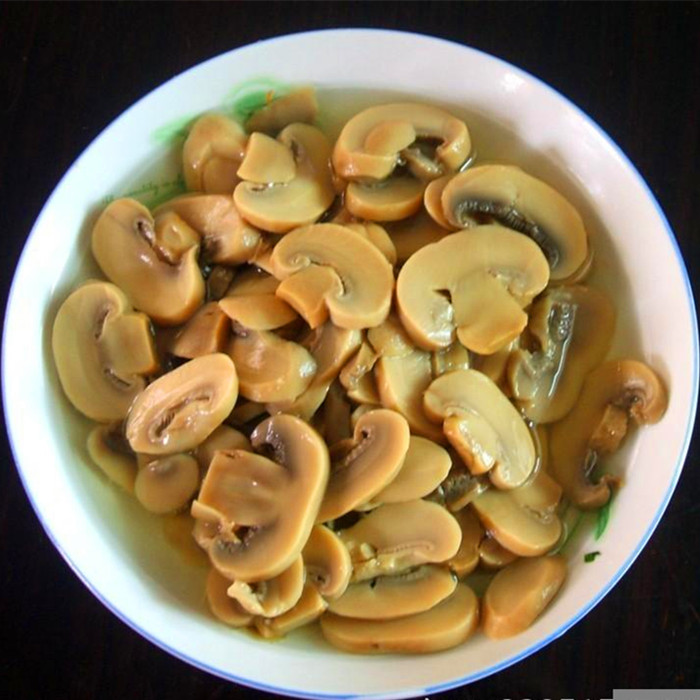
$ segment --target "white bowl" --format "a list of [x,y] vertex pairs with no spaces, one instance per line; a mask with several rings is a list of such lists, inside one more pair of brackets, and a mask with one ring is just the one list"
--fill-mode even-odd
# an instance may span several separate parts
[[[494,673],[543,647],[581,619],[615,584],[635,559],[658,523],[678,480],[694,421],[698,383],[698,348],[696,320],[688,276],[667,220],[642,178],[611,139],[580,110],[540,81],[505,62],[469,48],[423,36],[385,31],[337,30],[286,36],[241,48],[201,64],[166,83],[126,111],[97,138],[68,171],[42,210],[22,254],[10,295],[3,345],[4,407],[13,450],[26,491],[51,540],[84,583],[115,614],[149,640],[183,660],[222,677],[268,691],[311,697],[381,696],[386,697],[426,696]],[[88,236],[92,220],[108,195],[125,193],[144,183],[165,181],[176,172],[177,150],[154,139],[188,117],[223,105],[236,85],[257,76],[271,76],[288,84],[311,83],[319,89],[327,123],[367,103],[402,93],[453,107],[467,118],[479,155],[510,159],[557,186],[581,209],[597,251],[596,278],[616,297],[620,318],[612,356],[628,354],[649,362],[662,376],[670,390],[669,411],[659,424],[636,432],[612,462],[627,475],[603,539],[594,543],[590,530],[570,546],[570,578],[553,604],[528,631],[512,639],[491,642],[479,634],[457,649],[424,657],[367,657],[342,654],[325,645],[316,632],[306,632],[272,644],[222,626],[207,613],[202,591],[203,571],[186,565],[165,543],[158,522],[110,485],[90,466],[83,446],[87,425],[66,402],[58,386],[50,349],[50,330],[57,306],[79,278],[97,273],[89,256]],[[593,564],[584,564],[582,554],[593,548],[603,553]]]

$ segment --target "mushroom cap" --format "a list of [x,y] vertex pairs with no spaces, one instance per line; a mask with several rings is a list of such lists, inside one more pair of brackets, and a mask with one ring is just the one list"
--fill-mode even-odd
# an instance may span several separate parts
[[88,453],[93,461],[108,478],[129,493],[133,494],[137,470],[136,457],[121,433],[121,422],[109,425],[98,425],[93,428],[88,436],[86,445]]
[[330,600],[335,599],[343,594],[348,585],[352,571],[352,565],[349,553],[346,546],[338,536],[326,526],[317,524],[313,528],[302,551],[302,555],[306,569],[307,580],[314,585],[321,595]]
[[212,568],[209,572],[206,584],[206,596],[211,611],[221,621],[233,627],[247,627],[253,620],[253,616],[244,609],[237,600],[229,597],[227,591],[231,584],[230,580],[221,575],[216,569]]
[[238,177],[243,180],[259,183],[287,183],[292,181],[296,174],[296,167],[291,150],[278,141],[262,133],[252,133],[248,141],[245,156],[237,172]]
[[[318,224],[300,228],[286,235],[274,248],[271,259],[275,277],[283,281],[275,293],[292,306],[312,327],[319,325],[318,317],[308,313],[311,308],[325,307],[334,324],[342,328],[356,329],[367,328],[380,324],[389,314],[394,281],[392,268],[380,251],[371,243],[355,233],[335,224]],[[320,269],[323,273],[323,285],[314,284]]]
[[443,210],[442,197],[444,191],[449,182],[453,179],[454,175],[450,173],[432,181],[428,184],[425,190],[423,203],[428,217],[438,226],[446,232],[467,228],[471,228],[476,223],[464,216],[461,224],[455,226],[445,215]]
[[101,422],[119,420],[125,417],[131,404],[144,388],[145,382],[143,376],[156,371],[158,364],[148,317],[141,313],[134,313],[126,295],[115,285],[100,281],[89,281],[73,291],[60,307],[53,325],[52,348],[57,371],[64,392],[75,408],[88,417]]
[[480,522],[472,509],[466,506],[453,515],[461,527],[462,536],[461,543],[458,551],[448,562],[450,569],[461,579],[471,573],[478,566],[480,559],[480,546],[485,534]]
[[291,609],[281,615],[272,618],[256,617],[254,623],[257,630],[263,638],[279,638],[298,628],[309,624],[320,617],[329,606],[313,585],[305,582],[300,599]]
[[274,135],[288,125],[299,122],[311,124],[315,121],[318,111],[318,105],[314,87],[302,87],[282,96],[274,98],[252,114],[245,125],[248,132],[263,132]]
[[133,402],[126,423],[126,436],[133,450],[145,454],[170,454],[189,450],[200,444],[219,426],[232,410],[238,395],[238,379],[235,366],[228,356],[218,353],[195,358],[152,382]]
[[372,369],[377,360],[378,356],[367,342],[363,341],[355,354],[342,369],[339,375],[340,382],[346,391],[347,397],[356,402],[364,404],[378,405],[380,401],[372,374]]
[[367,221],[363,223],[358,222],[343,224],[346,228],[355,232],[362,236],[375,245],[382,253],[387,260],[392,266],[396,264],[397,260],[397,252],[391,237],[383,227],[371,221]]
[[397,278],[397,304],[402,323],[417,345],[430,351],[449,346],[457,336],[463,345],[473,351],[486,354],[496,351],[521,333],[527,322],[527,315],[523,310],[546,285],[549,279],[549,269],[546,259],[536,244],[526,237],[500,226],[480,226],[474,229],[453,234],[416,252],[404,265]]
[[241,432],[227,425],[223,424],[217,428],[201,443],[197,447],[193,453],[203,473],[207,470],[215,454],[219,450],[230,450],[239,449],[252,451],[252,447],[248,438]]
[[148,460],[140,466],[135,481],[134,492],[138,500],[148,511],[158,514],[165,514],[175,512],[184,508],[195,494],[199,485],[199,466],[197,462],[192,456],[185,454],[174,454]]
[[359,218],[385,222],[398,221],[409,217],[417,213],[422,205],[425,186],[421,181],[409,176],[394,176],[378,183],[368,184],[356,182],[349,182],[345,192],[345,205],[350,213]]
[[518,556],[501,545],[496,539],[487,534],[480,543],[478,550],[479,563],[487,569],[501,569],[516,560]]

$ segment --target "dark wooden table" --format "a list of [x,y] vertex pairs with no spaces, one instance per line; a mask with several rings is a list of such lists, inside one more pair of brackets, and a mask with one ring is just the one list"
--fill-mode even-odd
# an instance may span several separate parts
[[[387,27],[437,35],[491,52],[539,76],[578,104],[616,140],[650,184],[673,226],[696,286],[700,283],[700,4],[371,3],[52,4],[0,2],[0,221],[3,307],[15,263],[36,215],[65,170],[104,126],[142,95],[179,72],[207,58],[258,39],[306,29],[351,26]],[[0,691],[3,696],[27,700],[38,698],[192,698],[256,697],[263,694],[227,684],[166,655],[116,619],[84,588],[50,544],[26,500],[3,433],[0,479]],[[700,688],[700,525],[698,445],[693,443],[679,487],[657,532],[627,575],[596,609],[562,638],[534,656],[489,679],[448,694],[456,698],[610,698],[612,688]]]

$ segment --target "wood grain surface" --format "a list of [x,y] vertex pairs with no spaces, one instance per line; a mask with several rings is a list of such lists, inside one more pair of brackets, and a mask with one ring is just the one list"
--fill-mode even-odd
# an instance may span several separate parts
[[[258,39],[307,29],[354,26],[402,29],[436,35],[490,52],[530,71],[569,97],[603,127],[631,158],[657,196],[675,231],[695,286],[700,283],[700,5],[696,3],[372,3],[15,3],[0,2],[0,220],[3,308],[15,264],[37,213],[65,171],[92,139],[130,104],[167,79],[205,59]],[[3,432],[3,467],[0,471],[0,691],[5,698],[135,699],[261,697],[265,694],[228,684],[180,662],[141,638],[104,608],[79,581],[48,540],[26,498]],[[609,698],[613,688],[700,688],[700,480],[698,446],[694,441],[678,488],[667,512],[644,552],[615,589],[583,621],[539,653],[492,677],[444,695],[455,698]]]

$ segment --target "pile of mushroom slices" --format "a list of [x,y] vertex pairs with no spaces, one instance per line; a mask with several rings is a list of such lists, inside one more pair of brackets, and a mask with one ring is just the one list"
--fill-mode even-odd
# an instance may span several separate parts
[[[354,652],[428,652],[455,646],[480,627],[493,639],[515,635],[531,625],[564,583],[567,564],[556,552],[564,537],[562,508],[595,509],[606,503],[619,480],[599,472],[603,457],[618,448],[631,422],[654,423],[665,413],[667,392],[653,370],[633,359],[606,361],[615,325],[614,307],[603,291],[581,285],[593,256],[580,215],[556,190],[515,166],[474,163],[468,129],[462,121],[435,106],[407,103],[371,107],[350,118],[333,146],[317,126],[314,91],[301,90],[271,101],[243,127],[221,115],[205,115],[193,125],[183,149],[183,169],[190,192],[151,211],[131,198],[114,201],[100,214],[92,233],[92,253],[108,281],[88,280],[66,299],[55,318],[52,347],[61,384],[74,407],[97,423],[87,442],[94,463],[155,514],[190,510],[193,535],[211,567],[206,587],[210,608],[223,622],[274,638],[320,618],[323,634],[335,646]],[[491,574],[480,600],[471,587],[481,571]]]

